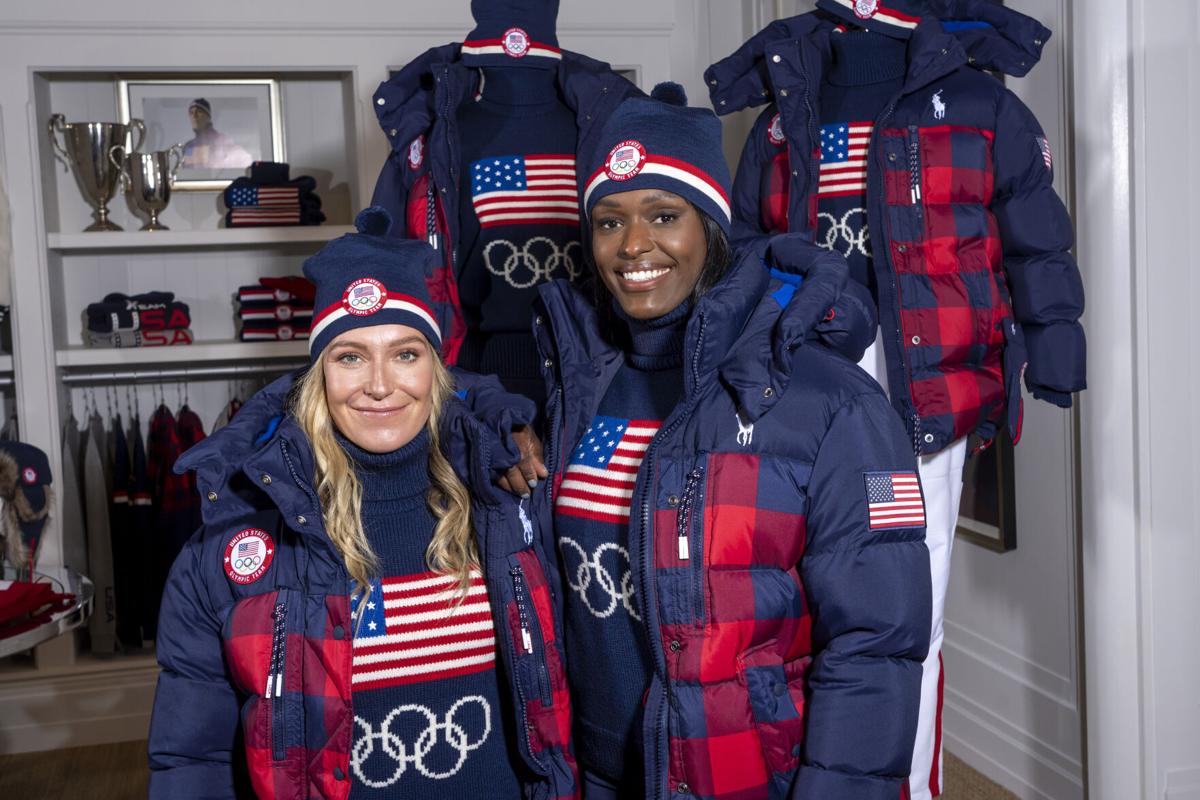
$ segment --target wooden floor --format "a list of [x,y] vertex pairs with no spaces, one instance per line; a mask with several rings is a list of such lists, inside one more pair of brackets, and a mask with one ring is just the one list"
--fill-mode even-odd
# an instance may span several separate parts
[[[147,797],[146,743],[141,741],[108,745],[0,757],[0,798],[28,800],[133,800]],[[1017,800],[1016,796],[1002,789],[952,756],[947,755],[945,770],[946,790],[941,800]]]

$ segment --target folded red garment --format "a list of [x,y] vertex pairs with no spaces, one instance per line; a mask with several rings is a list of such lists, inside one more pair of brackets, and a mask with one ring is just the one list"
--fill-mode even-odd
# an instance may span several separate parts
[[291,295],[292,299],[300,300],[310,304],[315,300],[315,285],[307,279],[301,276],[280,276],[278,277],[261,277],[259,283],[266,288],[283,290]]
[[301,340],[309,338],[309,331],[307,323],[302,325],[298,323],[294,325],[285,323],[247,323],[242,329],[239,336],[242,341],[274,341]]
[[311,305],[304,305],[287,303],[275,304],[249,304],[243,303],[239,311],[239,317],[244,321],[275,321],[286,322],[294,319],[307,326],[311,320],[313,309]]
[[74,595],[55,592],[50,584],[19,581],[15,581],[5,588],[0,588],[0,638],[7,638],[22,633],[49,621],[54,613],[69,609],[74,600]]

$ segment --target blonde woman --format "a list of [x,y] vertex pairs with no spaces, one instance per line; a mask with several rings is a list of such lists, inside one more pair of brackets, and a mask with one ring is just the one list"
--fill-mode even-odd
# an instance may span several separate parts
[[[441,336],[421,277],[434,253],[425,243],[387,238],[391,220],[382,209],[367,209],[357,220],[359,233],[342,236],[304,264],[317,288],[308,371],[267,388],[229,426],[189,453],[183,465],[196,470],[206,501],[205,523],[173,566],[162,608],[157,654],[162,665],[150,734],[151,798],[469,798],[570,797],[576,793],[574,765],[569,750],[569,711],[552,599],[522,500],[492,486],[497,473],[518,461],[509,440],[478,424],[455,393],[438,353]],[[251,446],[247,444],[282,406],[282,420]],[[500,412],[495,430],[510,431],[512,419]]]

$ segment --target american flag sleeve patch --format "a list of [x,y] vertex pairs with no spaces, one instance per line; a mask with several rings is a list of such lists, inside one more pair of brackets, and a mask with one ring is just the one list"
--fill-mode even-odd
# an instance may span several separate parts
[[875,472],[865,473],[864,478],[869,516],[869,529],[879,529],[920,527],[926,524],[922,492],[917,474],[911,471],[901,472]]

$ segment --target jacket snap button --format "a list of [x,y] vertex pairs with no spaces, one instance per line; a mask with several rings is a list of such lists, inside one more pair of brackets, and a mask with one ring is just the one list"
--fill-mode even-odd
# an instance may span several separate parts
[[385,105],[385,99],[381,97],[376,100],[377,104],[381,106]]
[[682,643],[678,640],[672,640],[669,645],[670,650],[673,652],[677,652],[682,649]]
[[894,162],[896,161],[896,154],[894,153],[889,153],[888,158],[889,161]]
[[1035,39],[1033,43],[1037,46],[1041,46],[1044,42],[1040,39]]
[[678,792],[687,794],[690,793],[690,788],[688,784],[684,783],[679,783],[677,786],[677,790]]
[[714,86],[717,85],[718,81],[715,79],[711,79],[709,84]]
[[266,474],[262,474],[260,481],[265,485],[269,485],[273,482],[270,476]]
[[787,89],[781,89],[780,92],[781,96],[786,97],[787,97],[789,93]]
[[923,440],[927,443],[932,443],[934,440],[934,435],[930,433],[926,433]]
[[667,502],[669,506],[673,507],[678,505],[679,499],[677,495],[672,494],[667,498]]
[[792,173],[793,176],[797,176],[798,175],[798,171],[797,170],[793,170]]
[[781,697],[787,692],[787,688],[785,684],[781,683],[776,683],[773,688],[773,692],[777,697]]
[[394,138],[397,134],[397,130],[396,128],[392,128],[391,130],[390,128],[390,135]]
[[768,386],[763,388],[762,393],[763,398],[769,398],[773,397],[774,393],[774,389]]
[[899,245],[897,248],[898,252],[902,253],[906,253],[907,247],[904,245]]
[[307,520],[305,516],[299,514],[296,519],[297,524],[302,525],[306,524]]
[[333,635],[336,640],[342,640],[344,637],[344,630],[343,626],[339,625],[333,629]]
[[772,57],[772,61],[775,63],[780,63],[781,61],[781,56],[777,54]]
[[549,369],[553,367],[553,360],[549,358],[546,358],[543,363],[544,368]]
[[340,767],[335,767],[333,771],[333,775],[336,780],[340,781],[345,779],[345,774]]
[[535,325],[540,326],[544,324],[544,318],[540,315],[535,316]]
[[919,335],[914,335],[911,339],[912,345],[918,345],[921,343],[921,339]]
[[215,491],[210,491],[207,495],[207,499],[211,502],[216,502],[218,496]]
[[727,101],[725,100],[721,100],[720,103],[721,106],[725,106],[727,103]]

